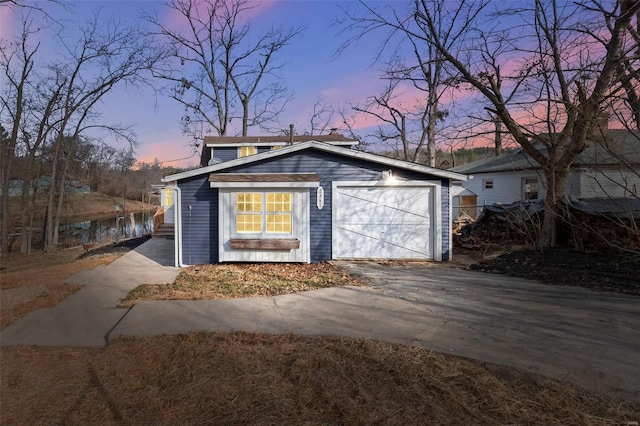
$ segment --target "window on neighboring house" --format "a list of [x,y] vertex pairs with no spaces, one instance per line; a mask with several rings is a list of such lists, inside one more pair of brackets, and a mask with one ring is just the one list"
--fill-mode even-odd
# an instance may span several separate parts
[[271,146],[270,150],[272,151],[275,150],[285,147],[281,145],[274,145],[276,146]]
[[292,194],[279,192],[254,192],[250,193],[236,193],[236,232],[243,234],[291,234],[292,230]]
[[483,180],[483,188],[486,189],[493,189],[494,187],[494,183],[493,179],[487,179]]
[[246,146],[244,147],[239,147],[238,150],[238,158],[241,158],[256,154],[258,149],[254,146]]
[[523,200],[537,200],[539,195],[539,182],[537,178],[523,178]]
[[173,202],[173,189],[170,187],[165,187],[164,190],[164,202],[163,206],[167,208],[172,206]]

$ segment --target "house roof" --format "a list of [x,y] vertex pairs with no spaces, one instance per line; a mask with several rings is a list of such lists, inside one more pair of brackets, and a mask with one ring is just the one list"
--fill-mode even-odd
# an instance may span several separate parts
[[466,180],[468,176],[456,172],[439,169],[373,154],[316,141],[308,141],[286,146],[280,149],[257,154],[204,167],[168,176],[161,180],[166,183],[171,182],[208,173],[218,172],[223,170],[264,160],[279,157],[309,149],[312,149],[331,153],[345,157],[357,159],[383,165],[412,171],[442,178],[446,178],[454,180]]
[[296,143],[314,141],[336,144],[347,145],[354,145],[360,142],[356,139],[349,138],[339,133],[333,133],[326,135],[307,135],[281,136],[232,136],[204,137],[204,145],[211,147],[223,145],[236,146],[239,144],[262,145],[274,145],[287,144],[291,142]]
[[271,135],[263,136],[215,136],[205,137],[201,154],[200,163],[201,166],[207,166],[212,157],[211,148],[235,147],[250,146],[274,146],[283,147],[292,144],[313,141],[328,143],[334,145],[354,146],[360,143],[357,139],[348,138],[339,133],[333,132],[328,135],[313,135],[275,136]]
[[[622,164],[631,165],[640,165],[640,133],[619,129],[610,129],[604,138],[600,137],[590,140],[584,151],[578,155],[572,164],[572,168],[579,168],[603,166],[618,166]],[[519,149],[511,153],[496,157],[481,160],[449,169],[452,171],[471,174],[476,173],[505,172],[520,170],[539,169],[539,164],[521,149]],[[541,147],[540,151],[546,155],[546,148]]]

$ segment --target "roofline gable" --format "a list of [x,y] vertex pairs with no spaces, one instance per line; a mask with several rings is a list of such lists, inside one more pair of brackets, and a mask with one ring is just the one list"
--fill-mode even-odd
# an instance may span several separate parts
[[285,155],[308,149],[315,149],[346,157],[358,159],[375,163],[439,177],[463,181],[467,180],[467,176],[463,174],[408,162],[352,149],[316,141],[310,141],[308,142],[301,142],[278,149],[232,160],[172,175],[167,176],[161,180],[166,183],[196,176],[202,174],[210,173]]

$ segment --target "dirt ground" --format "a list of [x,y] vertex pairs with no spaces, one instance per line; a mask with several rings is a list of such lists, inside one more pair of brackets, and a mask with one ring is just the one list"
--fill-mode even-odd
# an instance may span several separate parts
[[598,291],[640,295],[640,256],[617,251],[603,251],[591,253],[580,252],[566,248],[547,249],[542,252],[534,250],[518,250],[504,253],[496,257],[477,257],[478,253],[467,249],[460,252],[475,260],[468,265],[469,269],[493,273],[497,273],[538,280],[551,285],[561,285],[578,286]]

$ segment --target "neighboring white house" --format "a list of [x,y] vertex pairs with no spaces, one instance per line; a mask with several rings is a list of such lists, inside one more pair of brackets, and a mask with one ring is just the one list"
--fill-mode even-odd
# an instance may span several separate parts
[[[588,146],[576,159],[572,165],[567,181],[566,194],[573,199],[581,200],[606,198],[611,199],[638,199],[640,195],[640,133],[625,130],[609,129],[604,137],[594,138],[588,142]],[[469,180],[457,183],[463,186],[452,190],[454,211],[454,218],[460,211],[460,206],[470,205],[474,195],[478,213],[486,205],[499,203],[506,204],[520,201],[545,199],[546,187],[543,173],[538,163],[522,150],[522,148],[511,153],[452,168],[455,172],[469,174]]]

